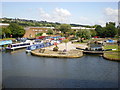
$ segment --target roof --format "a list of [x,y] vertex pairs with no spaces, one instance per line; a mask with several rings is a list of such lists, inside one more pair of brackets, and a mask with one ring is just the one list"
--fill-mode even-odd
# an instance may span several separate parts
[[0,23],[0,26],[9,26],[9,24],[7,23]]
[[[56,29],[53,27],[26,27],[25,29],[27,30],[31,28],[37,28],[35,29],[39,28],[37,29],[41,28],[45,28]],[[96,28],[92,28],[80,27],[71,27],[71,29],[94,29]]]
[[71,29],[94,29],[96,28],[92,28],[80,27],[71,27]]

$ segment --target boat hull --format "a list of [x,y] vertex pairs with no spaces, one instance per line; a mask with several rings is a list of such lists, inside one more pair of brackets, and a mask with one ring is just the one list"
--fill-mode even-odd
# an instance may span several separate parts
[[88,54],[103,54],[105,52],[101,51],[83,51],[83,53]]
[[25,48],[31,45],[27,45],[25,46],[16,47],[10,48],[11,47],[6,47],[6,50],[13,50]]

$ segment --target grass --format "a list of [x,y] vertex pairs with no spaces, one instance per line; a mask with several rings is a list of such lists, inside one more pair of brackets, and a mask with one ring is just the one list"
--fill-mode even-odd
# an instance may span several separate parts
[[120,60],[120,52],[107,52],[103,54],[105,55],[104,56],[109,59],[114,60]]
[[109,59],[112,60],[120,60],[120,45],[119,47],[116,43],[116,45],[106,45],[105,44],[104,49],[117,49],[113,51],[108,51],[104,53],[104,56]]
[[104,49],[117,49],[113,51],[120,51],[120,45],[119,48],[117,44],[115,45],[106,45],[105,44]]
[[3,38],[5,39],[0,39],[1,40],[11,40],[16,38]]
[[86,43],[90,40],[87,39],[85,40],[82,41],[84,42],[73,42],[76,43],[81,44],[82,43]]

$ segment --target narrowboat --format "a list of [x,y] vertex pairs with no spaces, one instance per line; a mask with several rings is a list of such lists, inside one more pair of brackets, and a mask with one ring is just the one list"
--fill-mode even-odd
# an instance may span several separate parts
[[42,48],[47,47],[53,45],[52,43],[48,42],[47,43],[43,43],[31,45],[26,48],[26,53],[28,53],[32,51],[33,50]]
[[18,43],[14,44],[9,44],[6,48],[6,50],[13,50],[22,48],[26,48],[26,47],[30,46],[30,43]]

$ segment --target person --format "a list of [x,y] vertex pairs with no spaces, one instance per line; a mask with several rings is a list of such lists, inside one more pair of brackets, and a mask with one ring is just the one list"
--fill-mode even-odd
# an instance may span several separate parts
[[66,52],[66,49],[64,49],[63,52]]
[[120,45],[120,40],[117,41],[118,45],[119,47]]

